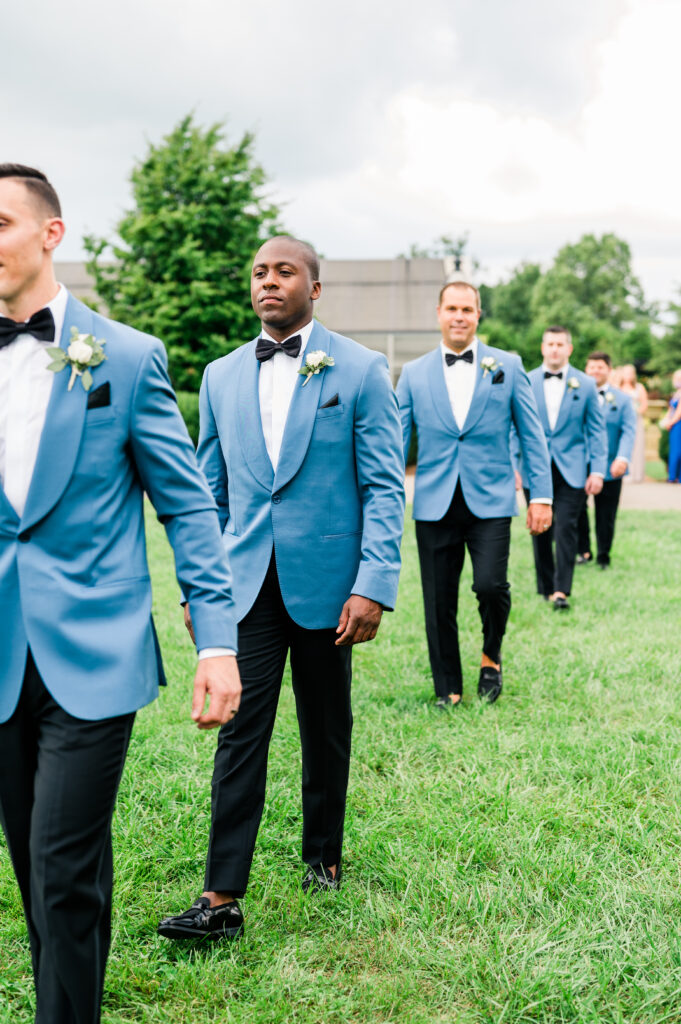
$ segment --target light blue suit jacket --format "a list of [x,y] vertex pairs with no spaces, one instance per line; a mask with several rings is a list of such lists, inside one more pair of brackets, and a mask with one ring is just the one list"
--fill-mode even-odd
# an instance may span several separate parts
[[29,644],[40,675],[55,700],[74,717],[92,720],[129,713],[153,700],[164,677],[151,615],[152,597],[145,550],[143,495],[146,490],[164,526],[175,554],[178,579],[190,604],[199,647],[235,647],[236,633],[227,564],[221,549],[215,504],[200,472],[167,375],[165,350],[159,341],[101,317],[69,295],[60,345],[68,347],[71,326],[105,341],[106,360],[94,369],[92,390],[109,381],[111,404],[87,410],[88,395],[78,379],[68,392],[69,367],[55,375],[35,467],[23,514],[20,519],[0,487],[0,721],[6,721],[15,709],[21,689]]
[[[596,386],[592,378],[568,365],[566,369],[566,385],[557,420],[553,430],[549,425],[544,393],[544,371],[542,365],[530,372],[529,376],[547,441],[550,455],[566,482],[574,488],[583,488],[586,482],[588,463],[591,471],[605,476],[606,471],[607,443],[604,417],[599,406]],[[527,487],[527,472],[523,459],[523,482]],[[567,386],[572,379],[578,385],[574,388]]]
[[[529,466],[531,498],[552,498],[552,486],[548,453],[530,386],[519,357],[478,342],[475,389],[467,417],[461,431],[454,418],[445,379],[441,347],[404,366],[397,388],[401,414],[405,457],[408,450],[413,427],[417,429],[418,449],[413,516],[416,520],[437,521],[445,515],[451,503],[458,479],[468,508],[480,519],[517,515],[514,468],[510,448],[510,436],[513,426],[517,431]],[[499,369],[485,372],[480,362],[487,357],[495,358]]]
[[605,419],[608,441],[607,466],[606,480],[613,480],[610,467],[615,458],[622,458],[631,462],[637,427],[637,416],[631,397],[617,388],[608,385],[601,408]]
[[[322,350],[333,357],[335,364],[307,380],[300,375],[289,409],[276,474],[268,455],[261,423],[258,386],[260,365],[255,356],[255,340],[207,366],[201,390],[199,461],[217,501],[225,546],[233,575],[237,620],[247,615],[260,590],[274,549],[282,596],[290,616],[305,629],[335,628],[344,603],[353,592],[392,608],[396,601],[404,509],[404,472],[397,405],[384,357],[315,323],[306,351]],[[321,408],[337,395],[339,404]]]

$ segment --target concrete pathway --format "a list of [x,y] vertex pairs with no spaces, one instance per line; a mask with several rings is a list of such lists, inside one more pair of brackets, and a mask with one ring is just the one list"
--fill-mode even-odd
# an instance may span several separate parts
[[[642,510],[671,510],[681,512],[681,484],[671,484],[653,481],[647,481],[640,484],[624,483],[620,505],[621,509]],[[407,501],[412,503],[414,492],[414,477],[413,472],[408,472],[405,485]]]

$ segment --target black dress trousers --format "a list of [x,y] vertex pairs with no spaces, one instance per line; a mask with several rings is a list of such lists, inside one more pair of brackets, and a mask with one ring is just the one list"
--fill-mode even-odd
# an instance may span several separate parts
[[[594,497],[595,527],[596,537],[597,563],[601,565],[610,565],[610,552],[614,538],[616,518],[622,489],[622,478],[604,481],[602,491]],[[577,545],[577,552],[583,554],[590,551],[589,522],[586,501],[579,522],[579,527]]]
[[291,671],[302,749],[303,861],[308,864],[340,865],[351,747],[351,647],[335,647],[336,629],[307,630],[295,623],[283,604],[274,555],[254,606],[238,626],[238,664],[243,687],[239,712],[219,732],[212,784],[212,818],[204,890],[242,896],[246,889],[265,797],[268,752],[287,655],[290,651]]
[[29,651],[20,701],[12,717],[0,726],[0,817],[23,900],[30,942],[37,999],[36,1024],[98,1024],[107,956],[109,948],[113,869],[111,843],[111,820],[135,714],[95,721],[75,719],[55,702],[42,682]]
[[476,517],[467,506],[459,482],[446,515],[440,521],[415,521],[424,600],[427,642],[436,695],[445,698],[450,694],[462,694],[463,680],[458,638],[457,617],[459,582],[467,546],[471,558],[473,573],[473,589],[477,598],[483,631],[483,651],[494,663],[499,663],[502,642],[511,606],[510,587],[507,579],[511,517],[501,517],[485,519]]
[[[585,493],[583,488],[574,488],[566,482],[555,463],[551,463],[553,486],[553,522],[550,529],[532,538],[537,582],[537,590],[539,594],[548,595],[558,592],[570,595],[577,549],[578,527],[579,518],[584,505]],[[525,494],[529,501],[529,493],[526,489]]]

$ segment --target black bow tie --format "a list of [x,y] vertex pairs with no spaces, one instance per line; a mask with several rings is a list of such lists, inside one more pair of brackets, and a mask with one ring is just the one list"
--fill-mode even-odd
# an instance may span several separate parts
[[563,376],[563,371],[554,372],[546,371],[544,373],[544,380],[555,378],[562,380]]
[[26,322],[20,323],[8,318],[0,317],[0,349],[11,343],[20,335],[29,334],[42,341],[54,341],[55,327],[52,311],[48,308],[44,308],[36,313]]
[[607,389],[603,388],[598,391],[599,396],[605,396],[606,392],[606,390]]
[[301,335],[296,335],[289,338],[282,343],[278,343],[262,337],[258,338],[255,353],[257,359],[261,362],[266,361],[273,357],[275,353],[282,351],[288,355],[295,358],[299,355],[301,348]]
[[472,364],[474,361],[473,350],[469,350],[460,355],[452,353],[446,353],[445,357],[446,365],[451,366],[460,360]]

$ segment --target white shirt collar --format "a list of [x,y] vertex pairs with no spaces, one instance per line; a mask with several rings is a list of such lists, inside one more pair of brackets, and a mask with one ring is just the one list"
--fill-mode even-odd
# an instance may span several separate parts
[[51,310],[55,324],[55,344],[59,345],[64,324],[68,299],[68,293],[65,287],[60,282],[57,294],[46,307]]
[[[293,337],[299,335],[301,339],[301,351],[302,353],[305,349],[314,326],[314,319],[313,319],[302,328],[294,332],[293,334],[282,340],[281,345],[290,337]],[[278,344],[277,340],[270,336],[263,325],[261,325],[261,336],[266,339],[274,342]]]

